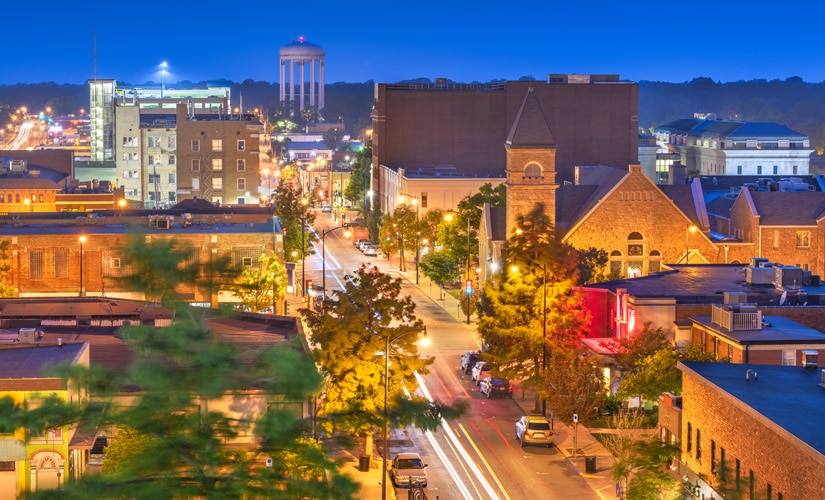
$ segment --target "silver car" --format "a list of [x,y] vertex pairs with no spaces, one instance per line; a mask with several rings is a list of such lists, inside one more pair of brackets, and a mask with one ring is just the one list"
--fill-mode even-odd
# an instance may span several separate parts
[[418,453],[399,453],[393,459],[391,464],[390,477],[394,485],[399,486],[416,486],[427,487],[427,474],[426,469],[428,465],[424,463]]

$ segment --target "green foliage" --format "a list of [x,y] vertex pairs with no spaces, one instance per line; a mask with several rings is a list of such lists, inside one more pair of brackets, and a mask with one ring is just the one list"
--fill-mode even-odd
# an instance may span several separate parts
[[608,261],[608,255],[605,250],[592,247],[585,250],[578,250],[578,284],[580,285],[601,282],[607,280],[606,269]]
[[420,268],[424,275],[443,287],[444,283],[450,283],[455,281],[459,278],[458,263],[455,258],[451,253],[444,251],[436,251],[428,254],[421,259]]
[[337,127],[328,129],[323,135],[322,140],[326,147],[334,152],[338,149],[339,146],[345,135],[343,127]]
[[414,255],[416,246],[416,210],[407,204],[400,204],[395,210],[392,215],[384,215],[381,220],[378,230],[380,237],[380,243],[382,251],[388,256],[397,253],[402,256],[403,267],[406,268],[406,264],[407,256]]
[[[324,420],[322,424],[328,432],[341,431],[357,434],[369,432],[383,421],[385,363],[389,363],[388,405],[387,411],[392,421],[400,424],[411,423],[429,428],[433,421],[433,413],[444,414],[445,407],[434,408],[427,400],[415,395],[408,396],[407,392],[414,393],[416,385],[415,372],[424,373],[434,359],[420,357],[416,343],[425,326],[415,315],[415,304],[409,296],[401,296],[400,280],[391,278],[374,267],[361,266],[354,274],[345,278],[345,289],[333,292],[333,297],[325,302],[325,310],[316,311],[302,310],[310,331],[310,339],[317,347],[315,355],[327,382],[319,414]],[[389,340],[389,358],[384,357]]]
[[301,196],[299,191],[292,188],[289,182],[282,182],[274,189],[273,199],[278,220],[282,228],[286,230],[283,243],[285,258],[291,261],[296,261],[303,256],[313,255],[314,251],[312,243],[319,241],[315,233],[309,230],[315,220],[315,213],[309,210],[309,202]]
[[12,277],[10,273],[12,267],[9,261],[10,257],[9,250],[11,246],[11,240],[0,241],[0,297],[13,297],[17,295],[17,289],[12,283]]
[[156,438],[142,434],[132,428],[121,426],[116,433],[116,438],[112,440],[104,450],[104,460],[102,466],[103,472],[109,474],[115,474],[129,466],[130,462],[138,459],[138,457],[145,456],[150,448],[157,445]]
[[344,191],[344,198],[354,204],[362,204],[361,211],[364,214],[372,209],[366,205],[368,200],[367,195],[371,182],[372,144],[368,143],[362,150],[357,153],[356,160],[352,167],[350,181],[347,185]]
[[235,292],[240,299],[242,304],[254,312],[256,312],[280,302],[286,294],[287,282],[286,268],[275,253],[271,252],[261,255],[258,267],[253,269],[245,269],[236,284]]
[[166,304],[176,299],[176,289],[179,284],[194,284],[200,271],[196,266],[188,266],[184,264],[192,254],[192,249],[173,238],[154,238],[148,241],[144,234],[132,234],[122,252],[123,265],[130,271],[128,275],[116,279],[127,289],[143,291],[148,299]]

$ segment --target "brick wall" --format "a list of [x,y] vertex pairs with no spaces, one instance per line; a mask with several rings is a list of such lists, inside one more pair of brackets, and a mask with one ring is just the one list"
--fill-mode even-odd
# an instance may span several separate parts
[[[721,449],[725,449],[726,473],[731,485],[735,483],[735,461],[739,460],[741,467],[741,486],[744,499],[749,493],[749,471],[754,471],[756,498],[765,498],[767,484],[771,485],[774,499],[780,492],[785,500],[825,498],[825,463],[822,456],[794,438],[770,425],[765,419],[734,405],[732,399],[715,387],[698,380],[686,372],[683,379],[682,436],[682,460],[690,469],[699,474],[715,487],[720,483],[720,465]],[[716,461],[715,472],[711,468],[711,440],[716,444]],[[702,455],[700,459],[696,457],[696,432],[700,431]],[[691,448],[688,452],[687,428],[691,429]]]

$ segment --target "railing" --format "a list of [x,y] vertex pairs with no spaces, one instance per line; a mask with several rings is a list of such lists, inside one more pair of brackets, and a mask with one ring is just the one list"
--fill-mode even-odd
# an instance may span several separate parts
[[725,306],[713,305],[712,312],[712,322],[721,326],[731,331],[736,330],[761,330],[762,322],[762,313],[751,306],[745,306],[747,312],[737,311],[729,306]]

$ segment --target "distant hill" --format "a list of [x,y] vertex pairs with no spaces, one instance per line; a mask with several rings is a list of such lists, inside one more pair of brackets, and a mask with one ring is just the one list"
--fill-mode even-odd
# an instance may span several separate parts
[[[675,83],[639,81],[640,126],[645,129],[682,117],[693,116],[694,112],[714,113],[720,118],[750,121],[766,121],[780,123],[809,136],[814,147],[820,151],[825,149],[825,83],[806,83],[796,76],[785,80],[757,80],[721,83],[705,78],[697,78],[689,82]],[[81,108],[88,109],[88,86],[50,83],[0,86],[0,126],[4,126],[9,112],[24,104],[32,113],[51,106],[56,114],[78,113]],[[370,114],[373,104],[374,81],[350,83],[339,82],[326,85],[326,107],[324,115],[331,122],[341,116],[349,133],[355,134],[370,125]],[[275,109],[278,104],[278,83],[247,81],[232,84],[233,100],[242,95],[245,108]],[[180,82],[168,87],[197,85],[190,82]],[[428,79],[417,79],[416,83],[430,83]],[[146,85],[159,85],[149,81]]]

